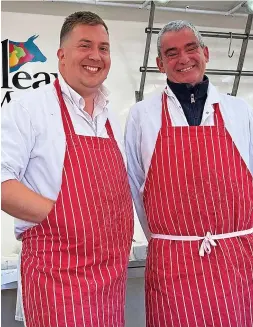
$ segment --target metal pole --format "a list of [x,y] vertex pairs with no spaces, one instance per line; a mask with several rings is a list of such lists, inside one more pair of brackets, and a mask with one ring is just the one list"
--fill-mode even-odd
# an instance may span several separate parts
[[150,1],[148,0],[145,1],[145,3],[144,1],[140,7],[141,8],[145,8],[149,5]]
[[237,71],[239,71],[239,74],[236,76],[235,77],[232,92],[231,94],[236,97],[240,81],[240,79],[242,75],[242,71],[246,53],[247,48],[249,39],[249,35],[251,29],[253,17],[253,14],[249,14],[248,17],[245,30],[245,34],[247,34],[248,36],[247,38],[242,41],[242,45],[240,54],[238,62]]
[[[235,76],[239,76],[241,73],[241,76],[253,76],[253,71],[244,71],[228,70],[209,69],[208,69],[204,72],[208,75],[222,75]],[[149,73],[160,73],[159,69],[156,67],[146,67],[146,70],[145,67],[140,67],[140,72],[144,72],[145,71]]]
[[[204,37],[224,38],[230,38],[230,33],[226,32],[222,32],[204,31],[200,31],[200,34]],[[250,35],[238,33],[233,33],[233,39],[245,39],[249,38],[249,40],[253,40],[253,34],[248,34]],[[153,28],[152,30],[152,34],[157,34],[159,33],[161,29],[159,28]],[[150,33],[150,29],[146,27],[145,31],[146,33]]]
[[240,3],[231,9],[227,12],[227,15],[232,15],[233,14],[246,4],[247,1],[244,1]]
[[145,50],[144,57],[143,65],[144,69],[142,72],[142,73],[139,92],[137,90],[135,93],[136,98],[136,102],[141,101],[143,98],[144,87],[146,78],[146,70],[148,63],[150,48],[151,43],[152,31],[154,19],[155,5],[153,0],[151,3],[151,4],[148,27],[150,28],[150,33],[147,34]]

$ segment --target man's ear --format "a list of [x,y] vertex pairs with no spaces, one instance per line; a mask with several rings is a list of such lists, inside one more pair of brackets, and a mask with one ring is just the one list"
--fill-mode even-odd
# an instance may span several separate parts
[[65,51],[61,48],[59,48],[57,52],[57,56],[59,60],[60,63],[63,63],[65,57],[64,52]]
[[209,51],[208,47],[205,46],[203,49],[204,57],[205,55],[206,63],[210,62],[209,61]]
[[161,73],[165,73],[165,72],[162,59],[158,56],[157,58],[156,56],[156,61],[158,68]]

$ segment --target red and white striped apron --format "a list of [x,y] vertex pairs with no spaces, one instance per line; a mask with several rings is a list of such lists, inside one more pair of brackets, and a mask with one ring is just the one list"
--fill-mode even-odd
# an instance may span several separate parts
[[[214,105],[214,116],[215,126],[195,126],[173,127],[171,121],[167,105],[167,94],[162,95],[162,123],[151,162],[144,190],[144,205],[150,230],[153,237],[149,243],[146,270],[146,291],[147,327],[196,327],[253,327],[253,180],[252,176],[225,127],[218,103]],[[244,231],[245,236],[226,235],[237,231]],[[199,236],[194,240],[185,240],[190,236]],[[210,253],[203,256],[203,250]],[[206,236],[204,242],[200,240]]]
[[133,233],[133,214],[132,203],[125,165],[108,120],[106,126],[109,138],[89,137],[76,135],[67,109],[62,96],[58,80],[55,84],[60,104],[64,129],[66,137],[66,150],[63,169],[61,190],[54,207],[45,220],[40,224],[24,232],[22,236],[22,252],[21,263],[22,293],[26,327],[124,327],[124,313],[126,278],[127,268]]

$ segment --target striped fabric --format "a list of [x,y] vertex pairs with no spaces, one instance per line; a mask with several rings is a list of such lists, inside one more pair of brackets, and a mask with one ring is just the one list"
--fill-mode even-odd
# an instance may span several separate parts
[[[253,179],[224,125],[218,104],[214,105],[215,113],[215,126],[172,127],[167,104],[167,97],[164,92],[162,100],[162,126],[160,130],[144,190],[144,205],[151,233],[155,234],[199,236],[205,236],[208,231],[213,235],[249,229],[253,227]],[[149,244],[146,271],[146,289],[147,327],[196,327],[253,327],[253,234],[239,237],[217,240],[217,246],[212,248],[211,254],[200,258],[199,253],[200,241],[175,241],[152,238]]]
[[66,138],[66,151],[62,176],[62,185],[56,204],[45,220],[40,224],[24,232],[22,236],[22,253],[21,262],[22,292],[26,327],[124,327],[124,312],[126,277],[128,260],[133,234],[133,217],[132,202],[124,163],[108,120],[106,126],[109,138],[88,137],[76,135],[57,80],[55,84],[61,106],[63,122]]

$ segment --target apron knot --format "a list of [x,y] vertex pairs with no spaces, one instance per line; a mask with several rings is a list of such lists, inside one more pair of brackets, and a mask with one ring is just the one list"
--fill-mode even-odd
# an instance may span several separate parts
[[199,255],[203,257],[206,254],[204,253],[210,254],[211,252],[211,246],[216,246],[217,244],[215,242],[212,238],[212,236],[210,232],[207,232],[207,233],[203,240],[199,250]]

